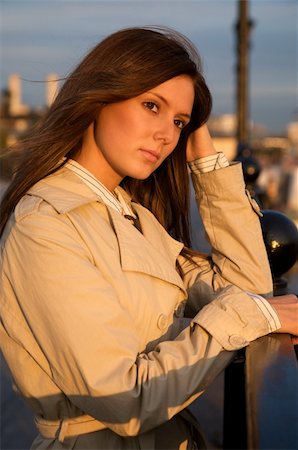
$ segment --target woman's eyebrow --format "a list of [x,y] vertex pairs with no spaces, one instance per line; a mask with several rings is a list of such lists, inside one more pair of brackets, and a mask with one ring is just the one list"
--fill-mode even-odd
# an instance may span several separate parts
[[[156,96],[163,102],[167,105],[169,106],[169,103],[165,97],[164,97],[160,94],[153,91],[149,91],[147,92]],[[180,113],[177,115],[182,116],[183,116],[190,120],[191,119],[191,115],[187,113]]]

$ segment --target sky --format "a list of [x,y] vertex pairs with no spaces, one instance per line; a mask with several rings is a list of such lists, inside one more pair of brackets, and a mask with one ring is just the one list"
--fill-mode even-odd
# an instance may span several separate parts
[[[137,0],[133,1],[121,0],[0,0],[0,84],[2,89],[7,86],[7,78],[10,73],[19,73],[23,79],[23,102],[32,106],[43,105],[45,101],[45,87],[43,81],[49,72],[57,73],[60,77],[64,77],[72,70],[87,51],[105,36],[121,28],[146,25],[164,25],[180,31],[193,41],[202,56],[205,77],[212,93],[214,102],[213,115],[235,113],[236,54],[235,49],[235,24],[237,20],[238,0]],[[250,119],[265,126],[271,134],[280,134],[284,132],[288,123],[297,119],[297,79],[298,65],[297,43],[298,33],[297,26],[298,0],[250,0],[249,5],[250,16],[255,23],[251,33],[249,88],[250,96]]]

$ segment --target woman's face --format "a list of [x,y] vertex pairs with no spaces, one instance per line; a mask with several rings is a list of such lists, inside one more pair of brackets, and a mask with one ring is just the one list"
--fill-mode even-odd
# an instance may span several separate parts
[[183,127],[187,125],[190,120],[194,99],[194,88],[192,79],[185,74],[171,79],[134,98],[116,103],[108,104],[102,108],[97,119],[93,135],[96,158],[93,158],[92,169],[88,167],[111,191],[127,176],[137,179],[144,179],[157,169],[167,156],[173,151],[177,144]]

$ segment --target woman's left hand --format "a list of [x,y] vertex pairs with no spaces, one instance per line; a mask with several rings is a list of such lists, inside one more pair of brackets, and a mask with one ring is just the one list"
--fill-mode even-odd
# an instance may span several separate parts
[[268,301],[278,314],[281,324],[281,328],[275,332],[277,333],[288,333],[292,335],[292,341],[294,345],[298,344],[298,303],[297,296],[293,294],[289,294],[285,295],[279,296],[267,299]]
[[187,157],[187,162],[189,162],[202,157],[208,156],[212,154],[216,154],[217,152],[213,144],[208,128],[206,124],[205,124],[190,134],[187,143],[186,155]]

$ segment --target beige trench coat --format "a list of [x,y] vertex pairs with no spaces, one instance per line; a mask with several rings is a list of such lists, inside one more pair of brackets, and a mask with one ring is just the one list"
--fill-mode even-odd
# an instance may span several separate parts
[[[199,208],[212,248],[212,259],[197,258],[198,267],[185,261],[180,254],[182,244],[172,239],[149,211],[137,204],[132,204],[141,222],[142,234],[117,212],[105,206],[88,187],[67,168],[63,168],[35,185],[19,203],[2,239],[1,264],[0,345],[14,378],[17,387],[40,420],[38,428],[42,431],[31,448],[125,449],[184,448],[191,440],[189,428],[178,413],[194,401],[231,359],[232,351],[273,330],[254,302],[243,290],[265,294],[272,290],[270,271],[262,239],[256,205],[246,195],[240,165],[236,164],[226,168],[193,177]],[[189,302],[194,314],[194,320],[186,322],[183,313],[189,287]],[[184,280],[179,276],[175,268],[177,257],[183,266]],[[86,433],[89,418],[97,427],[97,431]],[[55,437],[49,437],[50,430],[53,423]],[[80,421],[79,428],[72,424]]]

